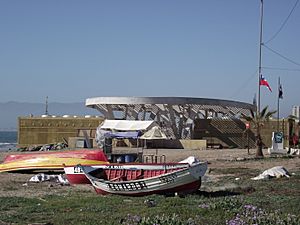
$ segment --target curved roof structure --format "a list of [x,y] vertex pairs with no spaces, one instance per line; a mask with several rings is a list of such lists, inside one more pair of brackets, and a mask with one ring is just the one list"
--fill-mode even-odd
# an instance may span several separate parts
[[86,106],[97,109],[106,119],[142,120],[153,120],[157,121],[168,136],[172,138],[190,138],[190,132],[195,118],[212,118],[216,117],[221,118],[238,118],[241,114],[249,115],[251,109],[255,109],[255,106],[252,104],[236,101],[218,99],[202,98],[176,97],[97,97],[86,99]]
[[228,107],[228,106],[233,107],[244,108],[246,109],[253,108],[252,104],[237,101],[217,99],[203,98],[176,97],[96,97],[94,98],[90,98],[86,99],[86,106],[94,108],[93,105],[100,104],[116,104],[114,105],[123,104],[169,104],[173,105],[186,104],[211,105],[218,105]]

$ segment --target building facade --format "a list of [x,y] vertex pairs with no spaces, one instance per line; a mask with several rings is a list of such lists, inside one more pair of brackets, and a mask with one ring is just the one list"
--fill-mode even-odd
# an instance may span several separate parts
[[[86,106],[97,109],[104,118],[109,119],[132,120],[155,120],[160,126],[169,139],[202,139],[213,136],[218,136],[220,145],[236,147],[244,147],[243,134],[245,130],[245,124],[240,119],[241,115],[250,115],[250,109],[255,110],[255,105],[242,102],[218,99],[200,98],[174,97],[97,97],[86,99]],[[253,132],[251,135],[251,146],[255,145]],[[203,134],[203,126],[207,128]],[[209,127],[204,124],[209,123]],[[222,142],[219,138],[222,137]],[[209,140],[213,140],[211,137]]]
[[88,118],[82,117],[41,117],[38,116],[34,117],[18,117],[18,147],[25,147],[33,145],[41,145],[55,143],[68,142],[70,137],[74,137],[83,136],[84,131],[89,137],[93,138],[95,135],[95,130],[103,120],[103,118],[97,117],[92,117]]
[[295,116],[299,121],[300,117],[300,106],[293,106],[292,111],[292,115]]

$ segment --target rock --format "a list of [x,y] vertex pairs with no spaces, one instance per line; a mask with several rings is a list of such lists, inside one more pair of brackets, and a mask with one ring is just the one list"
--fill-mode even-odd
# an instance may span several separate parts
[[147,199],[144,201],[144,205],[145,204],[149,207],[155,207],[156,206],[156,202],[152,199]]
[[236,161],[245,161],[246,159],[242,157],[238,157],[237,159],[236,157]]

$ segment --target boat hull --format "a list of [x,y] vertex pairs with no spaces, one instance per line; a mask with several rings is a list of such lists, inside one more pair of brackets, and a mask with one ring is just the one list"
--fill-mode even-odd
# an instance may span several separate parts
[[97,193],[102,195],[111,194],[123,195],[132,196],[141,196],[155,194],[168,194],[177,192],[182,193],[189,193],[197,191],[200,187],[201,183],[201,178],[205,173],[207,169],[207,163],[199,162],[188,167],[180,169],[175,171],[144,179],[140,179],[125,181],[117,181],[100,179],[91,175],[85,171],[84,166],[82,169],[88,179],[89,179]]
[[[85,166],[85,171],[88,173],[100,169],[108,170],[107,169],[123,170],[132,171],[143,170],[147,170],[156,171],[157,176],[158,175],[167,171],[169,172],[184,168],[186,168],[190,165],[187,163],[163,163],[165,164],[159,163],[155,164],[149,163],[150,164],[144,163],[128,163],[124,164],[110,163],[112,164],[107,164],[95,165]],[[88,179],[84,173],[79,165],[75,165],[77,166],[65,167],[64,170],[67,178],[70,184],[91,184],[90,180]]]
[[0,164],[0,172],[21,171],[44,170],[63,170],[64,166],[74,166],[78,164],[87,165],[92,165],[107,164],[109,163],[105,155],[102,150],[65,150],[67,151],[43,152],[30,153],[18,154],[11,154],[7,156],[2,164]]
[[132,193],[126,192],[118,192],[106,191],[102,189],[94,187],[95,190],[97,194],[104,195],[114,194],[128,196],[143,196],[150,195],[154,194],[167,195],[175,193],[183,194],[187,194],[196,192],[201,186],[201,178],[198,180],[190,183],[179,185],[181,186],[172,187],[165,189],[150,190],[146,192],[136,192]]

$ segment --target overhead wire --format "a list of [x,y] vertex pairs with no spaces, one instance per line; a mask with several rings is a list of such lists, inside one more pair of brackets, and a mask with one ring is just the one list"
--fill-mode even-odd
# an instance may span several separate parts
[[240,88],[235,91],[230,97],[230,98],[234,98],[235,97],[239,94],[240,94],[241,91],[245,89],[246,86],[248,86],[251,80],[254,79],[254,75],[256,75],[258,70],[256,70],[253,74],[252,73],[250,77],[249,75],[249,78],[242,84]]
[[[300,0],[296,0],[296,1],[287,17],[282,24],[276,33],[267,41],[261,44],[270,51],[284,59],[296,65],[300,66],[300,63],[296,62],[297,61],[292,60],[278,52],[272,49],[266,45],[266,44],[270,42],[277,37],[277,36],[282,30],[287,23],[288,21],[295,9]],[[232,98],[239,94],[250,82],[253,78],[254,80],[254,75],[258,73],[256,72],[259,70],[256,70],[241,86],[240,88],[236,90],[230,98]],[[261,67],[264,69],[276,70],[295,71],[300,71],[300,69],[292,69],[284,68],[266,67]]]
[[[300,63],[298,63],[293,60],[292,60],[278,52],[272,49],[266,45],[266,44],[270,42],[277,37],[277,36],[282,30],[287,23],[289,19],[294,11],[300,0],[296,0],[296,1],[287,17],[282,24],[276,33],[267,41],[261,44],[263,46],[275,54],[288,61],[296,65],[300,66]],[[239,89],[238,88],[231,97],[231,98],[239,94],[249,83],[254,77],[253,75],[257,73],[257,69],[254,74],[251,75]],[[281,68],[265,67],[261,67],[265,69],[275,70],[279,70],[294,71],[300,71],[300,70],[296,69]]]
[[264,44],[261,45],[263,46],[270,51],[284,59],[290,62],[291,63],[295,64],[296,65],[300,66],[300,63],[296,62],[293,60],[292,60],[278,52],[272,49],[266,45]]
[[289,14],[282,24],[277,32],[267,41],[264,43],[266,44],[273,40],[281,31],[286,24],[293,12],[299,2],[299,0],[297,0],[294,5]]
[[300,71],[300,69],[296,69],[284,68],[270,67],[261,67],[264,69],[271,70],[276,70],[287,71],[291,71],[294,72],[292,71],[296,72]]

